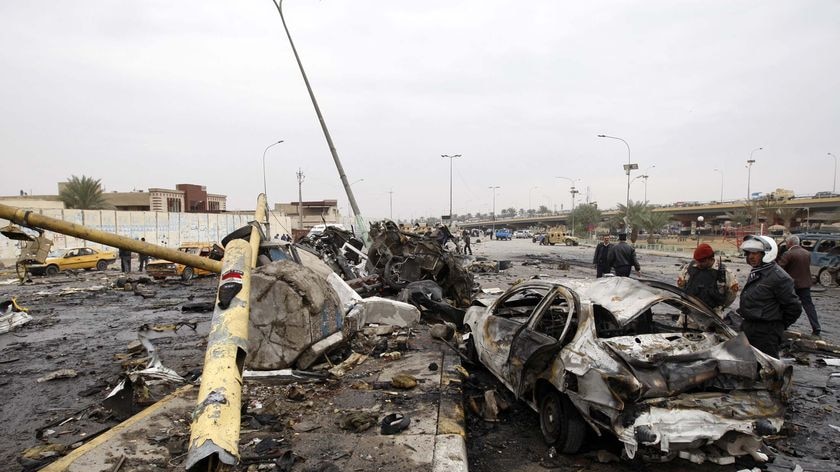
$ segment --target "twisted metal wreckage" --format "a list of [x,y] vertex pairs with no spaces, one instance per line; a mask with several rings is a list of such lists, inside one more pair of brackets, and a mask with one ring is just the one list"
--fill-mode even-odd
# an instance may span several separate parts
[[[430,240],[421,255],[408,254],[414,250],[401,250],[400,238],[405,245],[423,245],[421,239],[400,232],[388,221],[390,244],[382,244],[382,234],[374,238],[378,261],[372,262],[363,251],[363,244],[350,232],[333,229],[298,245],[266,239],[262,226],[266,219],[265,195],[259,195],[255,221],[222,239],[221,261],[202,257],[43,216],[33,211],[0,205],[0,218],[38,232],[41,240],[47,230],[168,260],[220,274],[197,403],[192,415],[191,434],[186,464],[189,470],[215,470],[221,464],[232,465],[238,463],[243,374],[245,367],[261,370],[309,367],[327,350],[351,337],[354,331],[367,323],[385,323],[399,326],[416,322],[421,314],[414,305],[376,297],[361,298],[343,279],[358,278],[369,281],[378,292],[393,292],[397,287],[376,282],[382,275],[386,260],[410,261],[415,257],[438,268],[447,267],[446,274],[439,271],[410,275],[417,278],[435,278],[446,285],[448,271],[458,275],[457,289],[447,289],[459,295],[457,301],[462,304],[469,302],[472,277],[456,263],[437,241]],[[38,259],[32,252],[49,245],[22,238],[25,243],[22,252],[28,262]],[[50,465],[57,470],[74,459],[72,454]],[[309,300],[321,300],[317,303],[299,304],[301,295]]]
[[[588,285],[581,282],[545,285],[544,291],[554,289],[574,316],[564,315],[552,342],[528,334],[538,321],[492,334],[476,325],[479,315],[498,306],[492,301],[473,300],[473,279],[456,255],[446,251],[438,238],[403,232],[390,220],[370,225],[371,243],[366,253],[354,234],[334,227],[299,244],[268,240],[261,228],[266,219],[264,194],[259,196],[255,221],[223,238],[224,253],[220,262],[49,218],[30,211],[0,205],[0,217],[26,227],[48,230],[193,266],[220,274],[197,403],[193,412],[186,467],[190,470],[211,470],[238,463],[244,367],[265,370],[310,366],[326,351],[347,339],[366,322],[405,323],[419,320],[421,305],[439,313],[447,307],[458,312],[472,304],[465,323],[476,333],[484,333],[486,343],[478,341],[478,358],[521,398],[536,409],[542,402],[539,395],[549,383],[569,397],[568,407],[584,413],[580,421],[596,430],[610,430],[624,443],[631,458],[637,449],[671,458],[676,451],[718,441],[731,455],[748,454],[761,460],[756,437],[780,430],[784,407],[780,401],[790,387],[790,370],[754,352],[745,341],[712,318],[696,302],[678,297],[675,286],[621,286],[621,280]],[[633,328],[653,299],[692,308],[668,314],[696,317],[714,336],[691,328],[677,338]],[[525,295],[522,303],[511,302],[509,309],[535,320],[554,306]],[[400,297],[414,305],[375,297],[361,298],[357,292],[393,293],[404,288]],[[302,292],[322,302],[305,310],[288,301]],[[496,351],[498,337],[516,340],[508,356]],[[543,282],[533,281],[512,288],[527,294]],[[697,387],[721,381],[720,388],[696,394]],[[735,414],[733,418],[720,414],[721,401]],[[751,394],[737,393],[743,386],[755,388]],[[675,350],[674,340],[685,340],[686,346]],[[697,461],[701,455],[692,452],[687,458]],[[731,409],[740,402],[743,414]],[[455,306],[442,302],[446,296]],[[599,307],[613,315],[596,312]]]

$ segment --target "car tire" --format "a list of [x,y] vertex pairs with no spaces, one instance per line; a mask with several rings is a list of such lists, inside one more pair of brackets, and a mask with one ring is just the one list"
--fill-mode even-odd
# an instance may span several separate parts
[[192,267],[185,267],[185,268],[181,275],[181,279],[184,281],[188,281],[192,279],[194,276],[194,271]]
[[555,389],[550,388],[539,398],[539,411],[540,427],[545,441],[550,445],[554,445],[559,452],[566,454],[576,453],[582,445],[586,435],[586,426],[579,413],[567,398]]
[[552,242],[549,242],[550,247],[551,246],[553,246],[556,244]]
[[102,271],[106,270],[108,265],[107,261],[103,260],[99,260],[96,265],[96,270],[101,271]]
[[830,271],[826,268],[822,268],[819,272],[817,277],[820,284],[825,287],[830,287],[834,286],[836,276]]
[[57,275],[60,271],[58,266],[54,265],[51,265],[46,268],[45,272],[47,276],[53,276]]
[[400,277],[400,270],[404,262],[404,259],[400,257],[391,257],[385,264],[383,276],[387,284],[392,288],[396,290],[402,290],[410,281],[404,280]]

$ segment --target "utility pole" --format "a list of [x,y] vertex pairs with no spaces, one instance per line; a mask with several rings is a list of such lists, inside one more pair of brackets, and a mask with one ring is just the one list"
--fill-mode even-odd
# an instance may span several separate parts
[[393,189],[392,189],[388,192],[389,194],[389,219],[393,221],[393,208],[392,201]]
[[[496,220],[495,205],[495,201],[496,189],[500,188],[500,186],[490,186],[489,189],[491,189],[492,195],[492,234],[495,235],[495,224]],[[492,235],[491,238],[492,240]]]
[[298,182],[299,188],[299,199],[298,204],[299,222],[299,226],[302,230],[304,227],[302,209],[302,183],[305,179],[305,175],[303,174],[300,168],[296,174]]
[[452,168],[453,170],[452,163],[455,158],[461,157],[460,153],[453,155],[440,155],[444,158],[449,158],[450,162],[450,184],[449,213],[449,221],[450,227],[452,224],[452,209],[453,191]]

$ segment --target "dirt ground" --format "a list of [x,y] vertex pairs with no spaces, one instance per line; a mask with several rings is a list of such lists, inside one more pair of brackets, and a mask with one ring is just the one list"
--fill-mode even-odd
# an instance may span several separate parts
[[[0,416],[5,439],[0,445],[0,470],[24,470],[17,460],[24,450],[39,443],[38,430],[52,441],[69,445],[90,437],[118,423],[118,419],[99,406],[101,399],[119,382],[123,362],[142,362],[142,354],[126,355],[143,324],[163,331],[148,330],[164,365],[187,377],[199,371],[202,365],[210,313],[182,312],[184,304],[214,301],[216,278],[204,278],[185,283],[177,281],[148,285],[139,290],[112,287],[121,274],[112,270],[34,278],[34,283],[24,286],[4,282],[13,278],[13,274],[0,275],[0,302],[16,296],[20,305],[29,308],[34,320],[13,332],[0,335],[0,394],[5,401]],[[481,395],[490,388],[509,398],[512,407],[495,422],[488,422],[467,412],[470,469],[474,471],[601,470],[649,470],[653,471],[710,470],[735,471],[754,464],[732,466],[694,465],[682,460],[664,464],[599,463],[620,452],[619,444],[607,438],[593,438],[582,453],[573,456],[555,455],[541,440],[537,415],[522,403],[515,402],[500,384],[482,369],[473,369],[465,392],[467,396]],[[783,434],[768,442],[768,450],[775,459],[769,470],[793,470],[795,463],[807,470],[836,470],[840,460],[840,433],[828,425],[840,426],[840,408],[836,388],[825,388],[828,375],[833,369],[819,364],[820,354],[795,353],[794,390]],[[477,277],[482,287],[506,288],[516,280],[539,274],[566,277],[594,277],[591,247],[539,246],[526,240],[480,242],[473,245],[476,256],[512,261],[512,267],[497,274],[482,274]],[[823,324],[823,339],[840,344],[840,322],[838,315],[840,288],[814,289],[814,299]],[[686,258],[640,253],[643,276],[671,282]],[[37,382],[42,377],[61,369],[73,369],[78,376]],[[738,259],[730,263],[743,283],[749,268]],[[169,392],[165,387],[152,388],[149,403]],[[809,334],[810,330],[804,314],[793,328]],[[568,271],[557,268],[563,260],[570,264]],[[75,418],[58,429],[59,423]]]
[[[832,388],[825,388],[829,373],[840,370],[819,364],[818,359],[829,356],[794,351],[794,388],[782,435],[768,442],[768,451],[774,460],[772,464],[755,464],[748,459],[727,467],[710,464],[696,465],[682,459],[660,464],[616,462],[622,448],[616,440],[592,434],[581,453],[574,455],[555,454],[542,440],[537,414],[522,402],[515,402],[510,393],[486,371],[475,368],[464,397],[483,396],[485,390],[493,389],[506,396],[512,406],[497,422],[488,422],[467,410],[468,436],[468,455],[472,472],[492,472],[503,470],[526,472],[550,470],[635,471],[696,471],[709,470],[732,471],[755,467],[781,471],[793,470],[797,463],[806,471],[836,471],[840,462],[840,431],[828,425],[840,426],[840,396],[837,392],[838,379],[833,380]],[[509,241],[487,241],[472,245],[476,256],[511,261],[512,267],[497,274],[483,274],[478,277],[482,287],[496,287],[507,289],[513,282],[540,274],[554,277],[591,278],[596,275],[592,262],[594,247],[540,246],[522,239]],[[822,338],[834,344],[840,343],[840,288],[813,287],[813,297],[822,325]],[[643,277],[674,283],[680,267],[689,260],[687,256],[665,255],[640,250],[639,257]],[[742,286],[750,269],[739,257],[725,262],[734,270]],[[812,332],[804,313],[791,329],[805,333]],[[561,260],[569,263],[569,270],[558,270]]]

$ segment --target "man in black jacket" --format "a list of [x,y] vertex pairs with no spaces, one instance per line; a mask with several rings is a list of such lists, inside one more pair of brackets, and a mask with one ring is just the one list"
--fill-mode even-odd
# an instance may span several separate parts
[[610,242],[610,234],[605,234],[602,242],[598,243],[594,254],[593,263],[596,267],[596,278],[601,278],[604,273],[610,272],[610,267],[608,263],[608,257],[609,251],[612,246]]
[[614,269],[616,276],[629,277],[632,268],[634,267],[638,276],[640,272],[640,266],[636,258],[635,249],[626,242],[627,233],[619,233],[619,243],[609,249],[608,256],[608,266]]
[[762,237],[753,237],[742,242],[741,248],[745,253],[747,262],[752,268],[740,297],[740,306],[738,311],[744,320],[741,327],[752,346],[777,359],[784,330],[794,323],[801,314],[802,306],[794,290],[793,279],[780,267],[774,262],[773,248],[770,242]]

